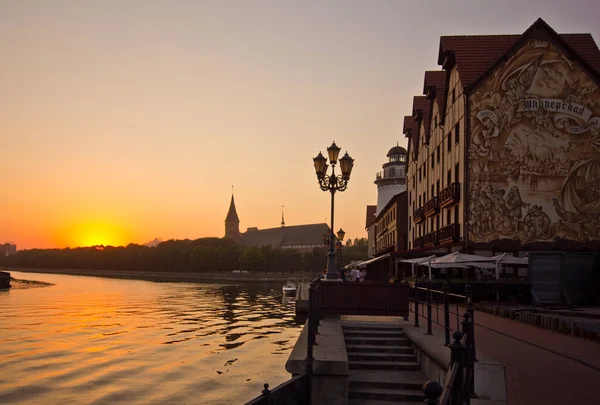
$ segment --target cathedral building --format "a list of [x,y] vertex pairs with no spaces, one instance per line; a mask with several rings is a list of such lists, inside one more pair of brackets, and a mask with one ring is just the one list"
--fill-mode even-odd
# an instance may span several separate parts
[[330,229],[326,223],[286,226],[283,214],[280,227],[264,229],[261,230],[255,227],[249,227],[246,232],[240,233],[239,227],[240,221],[237,212],[233,196],[232,196],[229,209],[225,221],[225,237],[236,241],[245,247],[250,246],[270,246],[276,249],[294,249],[302,251],[309,251],[315,248],[323,248],[325,244],[323,239],[329,235]]

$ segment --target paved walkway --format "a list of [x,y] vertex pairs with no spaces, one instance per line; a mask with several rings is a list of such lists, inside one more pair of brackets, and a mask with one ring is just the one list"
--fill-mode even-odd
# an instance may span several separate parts
[[598,386],[600,382],[600,344],[582,339],[534,327],[489,314],[477,311],[475,315],[476,329],[475,333],[477,350],[505,365],[508,405],[529,405],[533,404],[558,405],[585,403],[599,403]]
[[[505,365],[508,405],[530,405],[537,404],[550,405],[593,404],[600,403],[600,395],[598,391],[600,384],[600,343],[554,332],[489,314],[475,311],[476,331],[476,345],[479,352]],[[358,317],[361,321],[386,322],[392,321],[392,317],[366,317]],[[426,321],[421,317],[421,327],[426,327]],[[415,318],[411,312],[411,322]]]

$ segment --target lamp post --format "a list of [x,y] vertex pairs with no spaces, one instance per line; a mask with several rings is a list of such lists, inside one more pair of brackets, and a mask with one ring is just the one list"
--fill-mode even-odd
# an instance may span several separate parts
[[338,162],[338,156],[341,149],[334,142],[327,149],[329,159],[332,169],[332,174],[327,176],[327,171],[328,167],[327,160],[320,152],[317,157],[313,158],[314,166],[321,190],[331,192],[331,223],[329,241],[329,247],[326,279],[337,279],[337,274],[335,262],[334,239],[334,196],[336,191],[345,191],[348,183],[353,166],[354,160],[347,153],[339,160],[341,175],[335,175],[335,166]]
[[345,233],[341,227],[337,234],[339,250],[338,254],[339,256],[339,264],[340,274],[342,278],[342,280],[345,280],[345,273],[343,268],[342,255],[343,240],[344,240]]

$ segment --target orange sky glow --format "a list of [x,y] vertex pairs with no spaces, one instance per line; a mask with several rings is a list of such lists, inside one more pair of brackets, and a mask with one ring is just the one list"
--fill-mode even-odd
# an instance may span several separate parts
[[589,32],[599,40],[598,2],[584,0],[571,2],[523,1],[486,2],[478,1],[433,2],[383,1],[131,1],[1,1],[0,5],[0,51],[3,57],[0,79],[0,140],[2,184],[0,199],[0,242],[16,242],[18,249],[144,243],[154,239],[192,239],[222,235],[233,184],[241,231],[249,227],[267,228],[280,226],[282,204],[287,225],[330,221],[330,195],[319,189],[311,160],[334,140],[356,160],[348,190],[336,195],[335,229],[344,228],[348,238],[365,237],[365,205],[377,203],[375,177],[392,145],[407,146],[402,131],[403,116],[410,113],[412,96],[421,94],[424,70],[439,70],[436,62],[440,35],[463,34],[522,33],[540,16],[559,32]]

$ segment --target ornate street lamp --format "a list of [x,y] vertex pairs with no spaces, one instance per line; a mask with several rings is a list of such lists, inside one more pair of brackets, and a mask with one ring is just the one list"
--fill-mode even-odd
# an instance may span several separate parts
[[315,170],[321,190],[331,192],[331,223],[329,241],[329,247],[326,279],[338,279],[335,262],[334,239],[334,195],[336,191],[345,191],[348,183],[353,166],[354,160],[347,153],[339,160],[341,175],[335,175],[335,166],[338,162],[338,157],[341,149],[333,142],[331,146],[327,148],[329,162],[332,168],[332,175],[327,175],[328,164],[326,159],[321,152],[313,159]]

